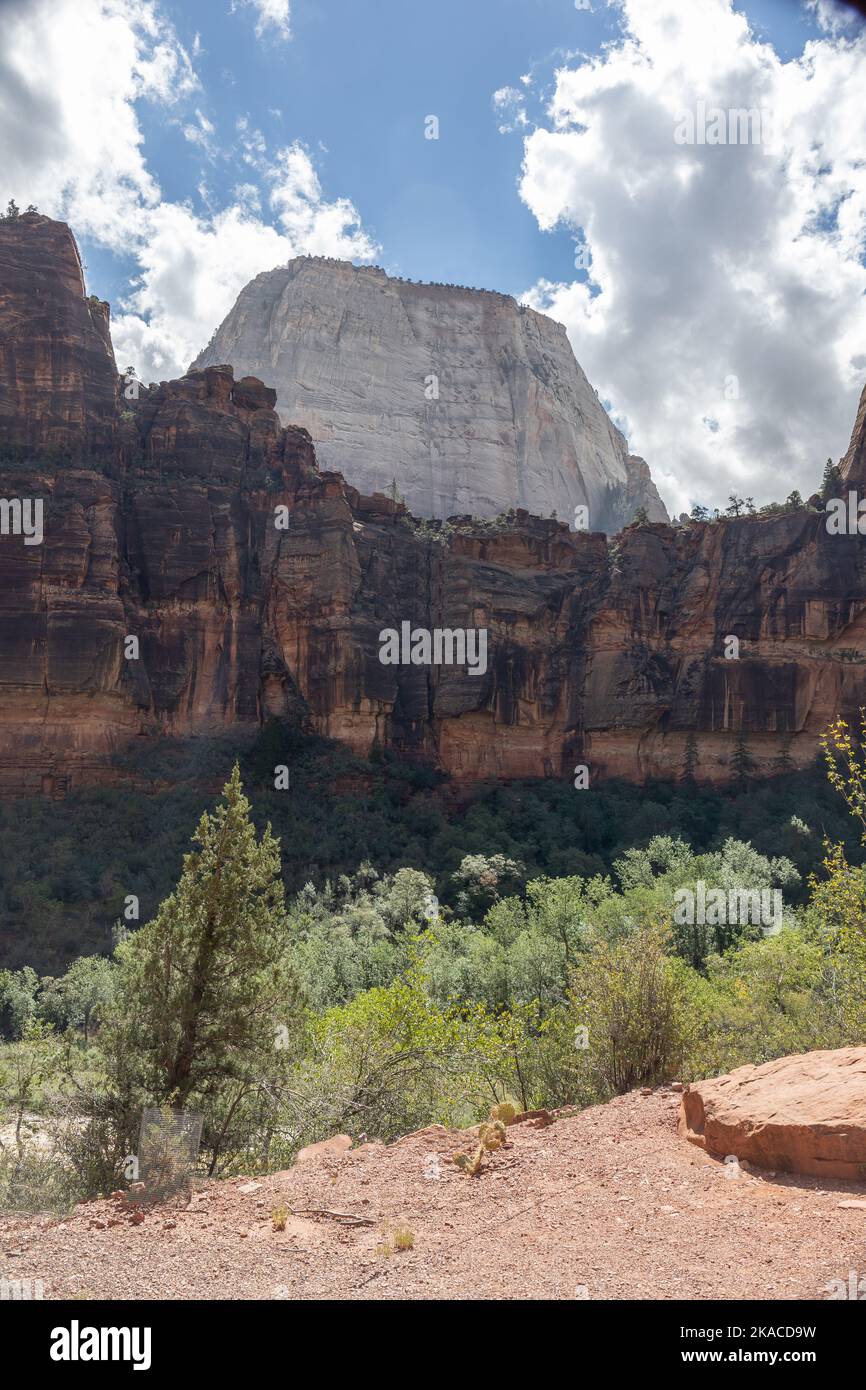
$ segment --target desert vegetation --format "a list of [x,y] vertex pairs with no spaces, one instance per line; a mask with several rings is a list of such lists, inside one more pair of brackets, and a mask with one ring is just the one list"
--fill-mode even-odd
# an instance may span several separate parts
[[[214,805],[201,814],[175,883],[141,925],[116,923],[114,950],[78,956],[62,974],[40,975],[30,964],[0,971],[0,1204],[10,1208],[59,1207],[124,1185],[137,1176],[143,1113],[201,1116],[200,1170],[212,1176],[285,1168],[299,1148],[339,1131],[387,1140],[428,1123],[493,1126],[513,1110],[586,1105],[666,1079],[688,1079],[798,1051],[862,1042],[866,1020],[866,878],[857,853],[858,831],[866,835],[864,739],[839,722],[827,733],[827,787],[853,828],[853,849],[818,823],[791,814],[768,850],[726,831],[725,815],[706,793],[688,798],[693,826],[705,826],[696,846],[685,837],[677,794],[667,790],[670,834],[633,834],[639,842],[610,856],[557,843],[556,821],[503,833],[519,814],[501,789],[463,815],[476,834],[497,825],[495,852],[475,851],[471,836],[455,834],[439,874],[408,864],[383,870],[370,861],[286,893],[281,843],[268,823],[258,829],[237,762]],[[756,921],[683,920],[675,904],[697,885],[726,897],[744,890],[776,894],[781,909],[771,931]],[[441,852],[449,837],[424,786],[424,808],[407,809],[415,790],[401,782],[403,820]],[[600,846],[606,809],[577,797],[596,836]],[[650,825],[659,819],[651,794],[642,805]],[[540,815],[541,792],[528,812]]]

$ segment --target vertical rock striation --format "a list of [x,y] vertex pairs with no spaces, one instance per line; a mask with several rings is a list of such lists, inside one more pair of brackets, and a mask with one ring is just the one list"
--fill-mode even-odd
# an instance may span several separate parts
[[253,279],[192,367],[229,363],[239,372],[255,374],[276,385],[281,418],[310,430],[321,466],[345,473],[363,492],[387,491],[393,479],[412,513],[429,518],[470,513],[487,519],[514,507],[569,521],[576,505],[588,505],[592,530],[616,531],[642,506],[652,521],[668,519],[644,461],[633,457],[575,359],[563,326],[503,294],[390,278],[383,270],[324,258],[302,257]]
[[109,305],[92,297],[86,299],[82,265],[70,227],[35,213],[0,220],[0,443],[6,452],[17,448],[73,458],[99,455],[103,460],[113,457],[116,429],[116,372],[109,330]]
[[[334,471],[321,471],[307,430],[281,425],[272,388],[217,364],[146,389],[132,402],[119,398],[106,318],[85,302],[74,242],[62,223],[21,218],[30,228],[0,222],[0,307],[16,333],[4,356],[0,449],[4,497],[44,501],[44,541],[30,546],[22,535],[0,533],[0,789],[59,793],[69,785],[114,779],[114,751],[153,746],[162,735],[195,736],[258,728],[269,715],[304,725],[367,753],[375,743],[426,757],[458,779],[570,776],[579,761],[595,776],[679,776],[689,760],[700,779],[726,782],[745,738],[756,773],[809,763],[828,720],[866,705],[866,560],[861,535],[829,535],[823,515],[812,509],[681,526],[653,523],[626,528],[614,542],[520,510],[495,523],[464,516],[423,525],[387,495],[365,495]],[[487,669],[475,677],[463,666],[382,665],[379,634],[404,622],[427,629],[487,629]],[[862,407],[845,467],[850,480],[863,478]],[[739,639],[739,659],[724,657],[729,635]],[[27,294],[37,294],[39,312],[27,313]]]

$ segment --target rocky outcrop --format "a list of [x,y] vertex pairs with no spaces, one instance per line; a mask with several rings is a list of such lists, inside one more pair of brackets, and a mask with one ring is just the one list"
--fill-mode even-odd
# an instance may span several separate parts
[[823,1178],[860,1179],[866,1178],[866,1048],[847,1048],[784,1057],[759,1066],[742,1066],[728,1075],[688,1085],[683,1095],[678,1128],[681,1136],[718,1157],[736,1156],[766,1169],[809,1174]]
[[[98,367],[85,334],[61,375],[41,373],[14,389],[37,421],[68,421],[60,455],[38,445],[26,459],[14,449],[3,465],[3,496],[44,501],[44,543],[28,545],[23,535],[0,534],[0,788],[49,792],[114,777],[113,753],[160,738],[256,729],[269,716],[290,720],[368,753],[376,744],[418,754],[460,779],[572,776],[580,762],[595,776],[679,776],[688,763],[699,778],[723,783],[747,753],[756,774],[811,762],[828,719],[866,706],[866,575],[861,536],[831,535],[813,509],[672,527],[660,523],[629,527],[615,540],[518,509],[501,521],[420,522],[384,494],[363,495],[337,472],[319,470],[309,433],[280,423],[272,388],[216,365],[117,399],[114,416],[82,458],[74,455],[86,433],[67,412],[67,380],[81,381],[81,422],[98,421],[117,380],[107,338]],[[406,624],[429,631],[484,630],[488,638],[485,666],[382,664],[380,634]],[[57,257],[52,281],[48,250],[29,249],[23,259],[46,266],[43,293],[78,323],[68,298],[78,263],[72,240],[61,226],[40,218],[30,229]],[[0,436],[0,448],[36,428],[15,416]],[[39,346],[29,347],[21,315],[17,360],[33,360]],[[30,320],[40,342],[51,317],[48,308]]]
[[563,326],[503,294],[390,278],[382,269],[317,257],[301,257],[253,279],[192,367],[225,363],[274,383],[282,421],[306,427],[312,435],[321,467],[342,472],[363,492],[386,491],[393,481],[413,514],[443,519],[458,512],[491,518],[514,506],[569,521],[577,505],[588,505],[592,530],[617,531],[642,506],[651,520],[668,519],[644,461],[633,458],[576,361]]
[[109,332],[109,305],[85,296],[82,266],[73,235],[66,225],[33,213],[0,220],[0,448],[6,454],[17,449],[76,459],[97,455],[103,459],[112,459],[115,441],[117,376]]
[[864,386],[848,451],[841,463],[842,478],[852,487],[866,487],[866,386]]

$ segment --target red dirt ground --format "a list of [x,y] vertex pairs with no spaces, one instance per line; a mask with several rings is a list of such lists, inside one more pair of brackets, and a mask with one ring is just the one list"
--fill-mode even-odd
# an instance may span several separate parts
[[[110,1199],[79,1206],[69,1219],[0,1216],[0,1277],[42,1279],[46,1298],[215,1299],[826,1299],[828,1281],[866,1270],[866,1185],[749,1171],[727,1178],[725,1167],[675,1135],[679,1097],[663,1089],[646,1096],[636,1092],[538,1129],[524,1122],[508,1128],[508,1146],[487,1156],[481,1173],[471,1178],[447,1160],[471,1139],[434,1126],[389,1145],[365,1145],[340,1156],[327,1155],[264,1178],[239,1178],[203,1184],[186,1206],[153,1208],[133,1225],[128,1204]],[[410,1228],[414,1248],[384,1255],[380,1248],[397,1227]],[[284,1232],[273,1231],[271,1213],[281,1205],[291,1209]],[[311,1207],[369,1222],[350,1226],[334,1215],[308,1214]]]

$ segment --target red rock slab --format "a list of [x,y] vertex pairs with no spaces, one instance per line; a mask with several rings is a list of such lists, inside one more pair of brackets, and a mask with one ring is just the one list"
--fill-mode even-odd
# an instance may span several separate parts
[[722,1077],[691,1083],[683,1093],[678,1124],[679,1135],[717,1157],[733,1155],[767,1169],[802,1173],[820,1177],[866,1180],[866,1046],[788,1056],[759,1066],[745,1065]]
[[340,1134],[323,1141],[307,1146],[299,1151],[295,1160],[296,1164],[303,1164],[323,1158],[343,1155],[352,1145],[352,1139],[349,1135]]

